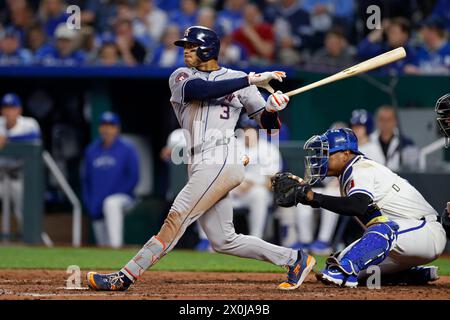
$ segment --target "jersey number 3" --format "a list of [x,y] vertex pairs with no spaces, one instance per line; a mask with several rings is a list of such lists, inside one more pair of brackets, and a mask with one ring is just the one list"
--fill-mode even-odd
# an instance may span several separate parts
[[223,105],[221,106],[222,108],[222,114],[220,114],[220,119],[229,119],[230,117],[230,107],[227,105]]

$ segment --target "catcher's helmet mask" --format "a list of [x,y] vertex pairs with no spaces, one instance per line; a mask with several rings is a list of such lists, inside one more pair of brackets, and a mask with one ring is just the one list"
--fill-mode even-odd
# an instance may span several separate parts
[[439,128],[442,133],[446,139],[446,147],[450,147],[450,93],[439,98],[436,103],[435,108],[435,112],[436,112],[438,116],[436,120]]
[[322,180],[327,176],[328,170],[328,160],[331,155],[337,152],[348,150],[357,155],[363,155],[358,149],[358,141],[356,136],[352,130],[348,128],[342,128],[340,129],[335,129],[327,130],[324,134],[311,137],[304,145],[303,149],[307,151],[308,155],[305,158],[305,180],[312,185]]
[[199,46],[197,47],[196,53],[200,60],[204,62],[208,61],[212,59],[218,59],[220,48],[220,40],[217,34],[212,30],[208,28],[200,26],[192,26],[185,30],[184,37],[181,39],[174,42],[176,46],[184,47],[186,43],[191,43]]

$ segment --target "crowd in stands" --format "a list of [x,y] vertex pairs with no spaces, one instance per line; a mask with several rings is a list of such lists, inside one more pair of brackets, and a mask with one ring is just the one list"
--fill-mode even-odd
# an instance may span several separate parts
[[[0,66],[31,65],[56,66],[99,65],[112,66],[131,66],[143,64],[170,67],[183,66],[183,50],[173,45],[173,40],[179,38],[188,26],[201,25],[212,28],[218,32],[222,41],[221,64],[246,66],[251,65],[285,65],[326,72],[334,71],[399,46],[405,46],[409,57],[380,71],[390,74],[450,74],[450,44],[447,37],[450,27],[450,0],[402,1],[387,0],[369,1],[343,0],[143,0],[7,0],[0,3]],[[371,30],[365,25],[369,15],[366,10],[370,4],[378,4],[381,10],[380,25],[378,29]],[[81,29],[70,30],[65,23],[71,14],[66,10],[69,5],[78,5],[80,10]]]

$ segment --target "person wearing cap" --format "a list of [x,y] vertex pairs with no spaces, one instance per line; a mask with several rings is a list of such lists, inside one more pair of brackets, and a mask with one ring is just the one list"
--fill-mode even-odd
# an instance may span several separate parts
[[21,48],[21,37],[19,31],[12,28],[7,28],[4,32],[0,41],[0,66],[6,66],[27,65],[31,64],[33,60],[33,56],[31,52],[25,48]]
[[37,52],[36,59],[39,64],[46,66],[75,66],[83,64],[86,61],[85,56],[81,50],[78,50],[78,34],[77,30],[69,29],[65,23],[61,23],[56,29],[55,34],[55,43],[50,50],[46,50],[45,52]]
[[[6,143],[41,143],[41,133],[39,125],[37,121],[30,117],[26,117],[22,116],[22,103],[20,97],[14,93],[7,93],[2,97],[1,104],[0,129],[0,147],[3,148]],[[23,188],[23,180],[21,168],[22,166],[20,159],[6,158],[1,158],[0,163],[1,170],[7,173],[10,179],[10,192],[15,215],[20,227],[22,224],[22,210]],[[0,193],[3,193],[4,184],[0,184]]]
[[123,234],[124,214],[127,207],[131,206],[135,197],[134,190],[138,182],[139,174],[139,163],[137,150],[133,145],[123,140],[120,136],[120,120],[117,114],[110,112],[104,112],[100,119],[99,131],[100,137],[91,143],[86,149],[82,169],[82,196],[84,205],[91,219],[97,245],[118,248],[123,245]]
[[404,73],[413,74],[444,75],[450,75],[450,43],[447,39],[448,35],[447,34],[445,22],[440,18],[436,16],[431,16],[425,20],[421,28],[420,33],[424,43],[422,47],[418,48],[416,56],[412,63],[405,66]]
[[91,143],[86,149],[82,171],[83,202],[91,219],[97,245],[118,248],[123,245],[123,228],[124,212],[126,208],[132,205],[134,197],[134,190],[138,182],[139,174],[139,163],[138,154],[135,147],[120,137],[120,120],[118,115],[112,112],[105,112],[101,115],[99,129],[100,137]]
[[381,149],[372,141],[370,139],[370,135],[374,130],[374,122],[371,113],[364,109],[355,109],[352,113],[350,121],[350,127],[358,138],[358,147],[361,152],[367,157],[379,163],[383,163],[385,159]]
[[0,136],[4,137],[8,141],[15,142],[19,142],[23,141],[28,142],[33,142],[40,141],[41,137],[40,128],[38,123],[34,118],[22,116],[22,103],[20,97],[14,93],[8,93],[3,96],[1,103],[0,132]]

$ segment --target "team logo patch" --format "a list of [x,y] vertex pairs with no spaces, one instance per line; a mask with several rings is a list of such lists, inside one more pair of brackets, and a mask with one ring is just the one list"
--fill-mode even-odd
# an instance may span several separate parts
[[177,76],[175,81],[178,82],[186,79],[190,76],[188,74],[184,72],[180,72]]

